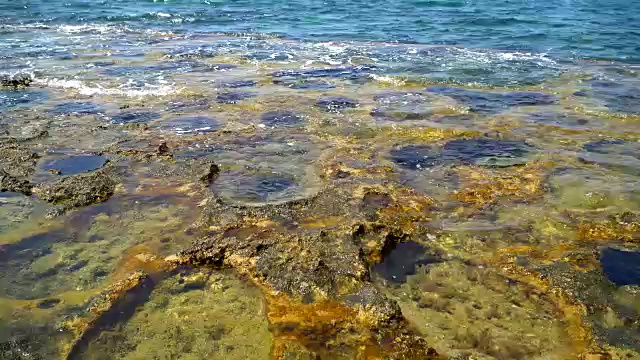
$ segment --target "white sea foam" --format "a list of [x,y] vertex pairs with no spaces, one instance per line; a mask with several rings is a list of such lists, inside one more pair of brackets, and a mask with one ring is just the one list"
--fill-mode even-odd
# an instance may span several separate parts
[[172,84],[166,84],[156,85],[147,83],[142,86],[133,86],[127,83],[115,88],[105,87],[99,84],[89,84],[79,80],[75,80],[51,78],[46,78],[38,79],[38,78],[33,81],[37,85],[49,87],[75,90],[82,95],[90,96],[95,95],[104,95],[134,97],[159,96],[165,96],[177,93],[183,90],[183,88],[179,88]]
[[380,75],[374,74],[370,74],[369,77],[374,80],[381,83],[389,84],[395,86],[402,86],[406,84],[405,80],[401,78],[390,76]]
[[61,25],[57,27],[57,31],[61,33],[70,34],[86,33],[103,34],[116,34],[132,32],[132,30],[125,26],[107,25],[84,24],[82,25]]

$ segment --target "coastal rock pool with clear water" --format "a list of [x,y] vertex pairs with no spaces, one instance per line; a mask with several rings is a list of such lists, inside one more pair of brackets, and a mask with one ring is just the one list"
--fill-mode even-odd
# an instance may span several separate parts
[[516,0],[265,1],[0,0],[0,359],[640,359],[640,130],[640,7],[628,1],[583,0],[551,2]]

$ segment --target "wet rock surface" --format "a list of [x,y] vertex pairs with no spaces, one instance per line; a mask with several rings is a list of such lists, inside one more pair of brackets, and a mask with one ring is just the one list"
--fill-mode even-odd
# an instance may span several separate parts
[[[466,50],[452,47],[394,44],[307,43],[255,34],[233,38],[222,34],[147,33],[132,39],[132,29],[112,32],[82,26],[58,29],[82,34],[61,37],[57,29],[37,29],[54,37],[80,40],[95,35],[97,48],[47,52],[35,66],[57,62],[55,73],[42,72],[30,87],[11,84],[0,90],[0,226],[0,358],[147,358],[364,359],[585,359],[595,356],[614,359],[639,358],[637,252],[640,224],[636,115],[623,90],[638,87],[630,74],[620,86],[582,81],[591,75],[564,70],[541,82],[548,59],[503,59],[530,55]],[[144,16],[151,22],[182,20],[158,14]],[[605,72],[615,64],[595,64],[592,72]],[[104,36],[118,38],[111,48],[102,48]],[[424,84],[444,84],[426,90]]]
[[34,193],[43,200],[61,207],[66,210],[73,208],[85,206],[106,201],[114,192],[117,181],[117,177],[112,169],[105,168],[94,172],[72,175],[53,183],[40,184],[34,189]]
[[32,185],[28,179],[34,174],[39,156],[31,150],[16,144],[8,143],[10,144],[0,144],[0,191],[20,192],[27,195],[31,193]]
[[0,74],[0,86],[12,88],[21,88],[30,86],[33,81],[33,77],[29,74],[23,73],[18,73],[14,74]]
[[179,100],[169,101],[167,106],[167,110],[172,111],[177,111],[181,112],[184,111],[205,110],[210,108],[209,100],[204,98],[198,98],[200,99],[183,100]]
[[430,92],[454,98],[464,105],[469,107],[471,111],[484,114],[489,114],[498,113],[510,107],[521,106],[529,106],[550,105],[557,102],[557,98],[551,95],[535,92],[515,92],[503,93],[469,90],[461,88],[442,86],[437,87],[431,87],[427,89]]
[[238,88],[255,87],[258,83],[257,81],[253,80],[234,80],[232,81],[220,82],[219,85],[220,87],[225,88],[235,89]]

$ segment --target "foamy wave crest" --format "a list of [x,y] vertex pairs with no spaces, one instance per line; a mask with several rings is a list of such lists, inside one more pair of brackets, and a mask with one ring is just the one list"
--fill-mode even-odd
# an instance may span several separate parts
[[104,95],[134,97],[159,96],[166,96],[178,93],[184,89],[176,87],[172,84],[162,84],[158,85],[150,84],[145,84],[141,86],[135,86],[130,83],[124,84],[116,88],[112,88],[104,87],[99,84],[88,84],[78,80],[74,80],[51,78],[35,79],[33,84],[48,87],[77,90],[81,95],[93,96],[91,95]]
[[536,63],[541,66],[552,66],[557,65],[555,61],[547,56],[547,54],[543,53],[515,52],[510,52],[474,50],[464,48],[452,47],[450,49],[453,55],[457,55],[459,59],[466,59],[473,61],[485,63],[518,62],[531,62]]
[[57,29],[58,32],[68,34],[79,34],[83,33],[102,34],[113,34],[132,33],[135,31],[125,26],[109,25],[102,25],[85,24],[81,25],[60,25]]
[[51,27],[42,23],[33,23],[31,24],[26,24],[12,25],[6,24],[0,25],[0,29],[5,30],[17,31],[22,30],[44,29],[50,29]]
[[368,76],[375,81],[381,83],[390,85],[395,86],[402,86],[406,84],[406,79],[400,77],[384,75],[372,74]]

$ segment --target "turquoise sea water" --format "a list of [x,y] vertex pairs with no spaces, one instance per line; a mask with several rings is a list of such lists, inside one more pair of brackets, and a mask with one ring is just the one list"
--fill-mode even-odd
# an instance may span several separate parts
[[275,35],[298,40],[331,41],[366,41],[456,45],[472,48],[546,53],[563,60],[573,59],[616,60],[635,63],[640,62],[640,8],[634,1],[614,0],[567,0],[559,1],[517,0],[442,0],[336,1],[293,0],[277,1],[212,1],[207,0],[141,1],[113,0],[106,1],[76,0],[65,1],[23,0],[0,3],[0,23],[7,25],[28,25],[41,24],[47,26],[74,25],[106,25],[127,26],[137,30],[160,29],[193,34],[205,32],[254,33]]

